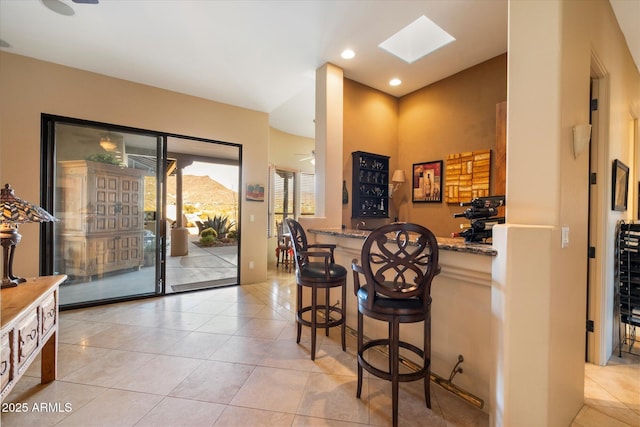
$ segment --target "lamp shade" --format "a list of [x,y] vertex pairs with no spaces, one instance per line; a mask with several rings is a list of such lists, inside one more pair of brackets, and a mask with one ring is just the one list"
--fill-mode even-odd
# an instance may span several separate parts
[[395,170],[392,177],[391,182],[396,183],[402,183],[406,182],[406,179],[404,170]]
[[9,184],[5,184],[4,188],[0,190],[0,206],[1,212],[0,223],[4,225],[17,224],[32,222],[53,222],[58,220],[42,208],[36,205],[30,203],[19,198],[14,195],[14,191]]
[[1,288],[15,287],[27,280],[13,274],[13,262],[16,245],[21,241],[21,236],[18,232],[18,224],[33,222],[53,222],[58,220],[45,210],[38,206],[25,201],[15,196],[13,190],[8,183],[0,191],[0,207],[1,211],[0,220],[0,243],[3,248],[3,274]]

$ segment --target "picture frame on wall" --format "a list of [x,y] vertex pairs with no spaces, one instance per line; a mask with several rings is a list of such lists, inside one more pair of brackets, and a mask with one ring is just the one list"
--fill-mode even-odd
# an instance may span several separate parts
[[435,203],[442,202],[442,184],[443,160],[433,161],[413,164],[412,203]]
[[627,211],[628,190],[629,172],[629,167],[616,158],[613,163],[612,178],[612,210],[617,211]]
[[246,187],[246,201],[252,201],[263,202],[265,198],[265,185],[261,183],[249,183]]

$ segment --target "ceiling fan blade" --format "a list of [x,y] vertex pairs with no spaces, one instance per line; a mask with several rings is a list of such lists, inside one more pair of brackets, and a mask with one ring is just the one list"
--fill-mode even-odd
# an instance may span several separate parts
[[71,0],[75,3],[86,4],[98,4],[99,2],[99,0]]
[[299,153],[295,155],[301,155],[306,156],[298,160],[301,161],[305,161],[315,159],[315,150],[312,150],[311,153],[311,155],[301,154]]

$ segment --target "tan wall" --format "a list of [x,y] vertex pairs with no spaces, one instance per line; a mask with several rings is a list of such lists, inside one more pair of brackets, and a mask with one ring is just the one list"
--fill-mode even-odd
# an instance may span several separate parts
[[[507,197],[507,225],[494,230],[494,247],[498,253],[493,265],[492,305],[494,318],[492,332],[496,350],[491,425],[527,425],[567,426],[583,405],[587,276],[586,265],[598,265],[597,274],[590,277],[590,286],[597,297],[590,303],[597,308],[594,319],[598,342],[599,363],[605,364],[612,352],[611,339],[614,333],[613,304],[613,286],[614,227],[617,220],[631,217],[632,212],[611,212],[611,164],[615,157],[632,166],[633,161],[629,122],[633,105],[639,105],[640,77],[628,51],[608,0],[578,2],[511,2],[509,10]],[[594,162],[598,175],[592,214],[596,223],[596,259],[588,263],[586,254],[589,210],[588,151],[575,159],[571,149],[573,125],[588,123],[590,75],[596,67],[602,71],[605,96],[600,98],[600,123],[595,133],[594,146],[598,155]],[[564,226],[570,230],[569,246],[561,247],[561,230]]]
[[[442,203],[411,203],[411,184],[412,164],[430,161],[445,160],[447,155],[460,152],[491,149],[495,151],[496,139],[496,104],[506,100],[506,53],[398,99],[356,82],[346,79],[344,83],[344,175],[350,195],[349,205],[343,205],[343,223],[351,227],[356,223],[351,218],[352,189],[351,184],[351,153],[358,150],[391,156],[389,170],[403,169],[408,181],[400,187],[391,201],[391,220],[398,216],[400,221],[416,222],[432,229],[436,235],[447,236],[458,230],[462,220],[452,218],[452,214],[462,210],[459,206]],[[367,226],[379,225],[379,221],[368,220]],[[492,165],[492,180],[495,174],[495,159]]]
[[[566,19],[572,23],[564,36],[565,43],[573,49],[581,49],[579,60],[562,76],[567,85],[574,80],[577,66],[584,68],[586,62],[592,55],[604,73],[601,79],[601,100],[607,100],[599,114],[601,123],[598,137],[599,181],[598,191],[602,196],[601,212],[606,214],[597,217],[599,238],[598,248],[603,256],[598,258],[601,266],[596,273],[603,286],[591,289],[606,298],[594,301],[604,314],[603,321],[596,324],[605,340],[599,352],[598,362],[605,363],[615,349],[617,326],[613,316],[614,288],[612,279],[615,273],[615,230],[618,221],[637,218],[632,196],[637,190],[637,178],[640,173],[639,165],[633,163],[640,143],[637,126],[640,115],[640,74],[624,42],[624,37],[617,25],[617,21],[609,3],[605,1],[596,1],[591,3],[589,8],[582,9],[570,3],[564,5]],[[611,211],[611,165],[616,158],[630,167],[629,194],[629,204],[626,212]],[[575,208],[568,203],[562,205],[564,213],[577,215]],[[569,118],[576,114],[573,110],[562,113]],[[565,191],[572,191],[569,184]],[[568,119],[563,125],[569,126]],[[585,37],[586,41],[579,39]]]
[[311,156],[312,151],[315,149],[315,144],[314,139],[290,134],[270,127],[269,156],[269,163],[278,167],[300,171],[308,173],[314,173],[315,167],[309,160],[301,161],[301,159]]
[[[352,152],[361,151],[390,156],[390,171],[394,170],[398,164],[398,99],[349,79],[344,79],[344,116],[343,139],[343,178],[346,182],[349,193],[349,204],[342,204],[342,223],[352,229],[357,221],[351,219],[351,204],[353,200],[352,181]],[[367,220],[367,228],[382,224],[380,220]],[[392,204],[391,219],[396,215]]]
[[[400,220],[418,223],[428,227],[438,236],[448,236],[453,232],[460,231],[459,225],[465,221],[453,218],[451,214],[463,211],[460,206],[447,204],[443,197],[443,203],[412,203],[412,164],[443,160],[443,170],[446,165],[446,155],[464,152],[491,149],[494,157],[496,142],[496,104],[506,100],[507,93],[506,53],[421,89],[400,99],[399,106],[399,134],[398,155],[400,168],[404,170],[409,181],[400,187],[393,203],[400,207]],[[491,181],[495,176],[495,158],[492,162]],[[447,178],[445,172],[444,183]]]
[[[40,115],[46,113],[107,123],[236,143],[243,145],[243,182],[267,182],[267,168],[269,127],[267,114],[189,96],[7,53],[0,52],[0,177],[3,183],[10,182],[19,196],[37,204],[40,199]],[[241,244],[241,283],[249,283],[265,280],[267,240],[265,232],[267,213],[266,203],[242,203],[241,233],[243,237],[250,236],[250,244]],[[37,225],[26,224],[20,228],[23,239],[16,253],[14,270],[17,275],[33,276],[38,274],[39,243]],[[254,260],[255,268],[250,270],[247,265]],[[249,215],[254,215],[255,222],[248,222]]]

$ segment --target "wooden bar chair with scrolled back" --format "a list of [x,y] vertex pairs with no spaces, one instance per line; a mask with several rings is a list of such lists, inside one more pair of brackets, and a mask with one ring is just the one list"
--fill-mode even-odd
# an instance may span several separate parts
[[[398,393],[399,383],[424,379],[424,387],[426,406],[431,409],[430,392],[431,323],[431,304],[430,289],[432,280],[440,271],[438,260],[439,253],[436,239],[431,231],[420,225],[408,223],[392,223],[378,228],[371,232],[364,242],[361,253],[361,266],[355,258],[352,263],[354,281],[354,291],[358,300],[357,351],[358,372],[357,397],[361,397],[363,368],[376,377],[391,381],[392,385],[392,411],[393,425],[398,426]],[[400,323],[424,322],[423,348],[401,340],[399,335]],[[388,323],[388,338],[374,339],[364,342],[364,316]],[[421,365],[416,371],[400,373],[400,348],[407,350],[422,359]],[[370,351],[376,348],[383,349],[388,346],[389,356],[388,370],[380,369],[372,365]],[[360,276],[364,276],[364,284],[360,280]]]
[[[316,348],[316,330],[323,327],[328,337],[330,327],[341,326],[341,336],[342,350],[346,351],[345,327],[346,323],[346,285],[347,271],[345,267],[335,263],[334,254],[335,245],[327,244],[308,244],[306,234],[300,223],[288,217],[285,221],[289,230],[294,254],[294,260],[296,271],[297,294],[296,299],[297,343],[300,343],[302,325],[309,326],[311,330],[311,360],[315,360]],[[341,305],[331,306],[330,301],[330,290],[337,287],[341,287]],[[311,288],[311,305],[303,307],[302,288]],[[318,290],[325,290],[324,304],[318,304]],[[305,313],[309,313],[311,318],[305,319]],[[318,320],[319,313],[323,315],[324,319]],[[333,319],[332,314],[337,316]]]
[[277,238],[276,255],[276,267],[278,267],[281,263],[287,271],[290,271],[292,260],[290,256],[290,252],[292,252],[291,241],[289,234],[285,230],[283,222],[276,221]]

